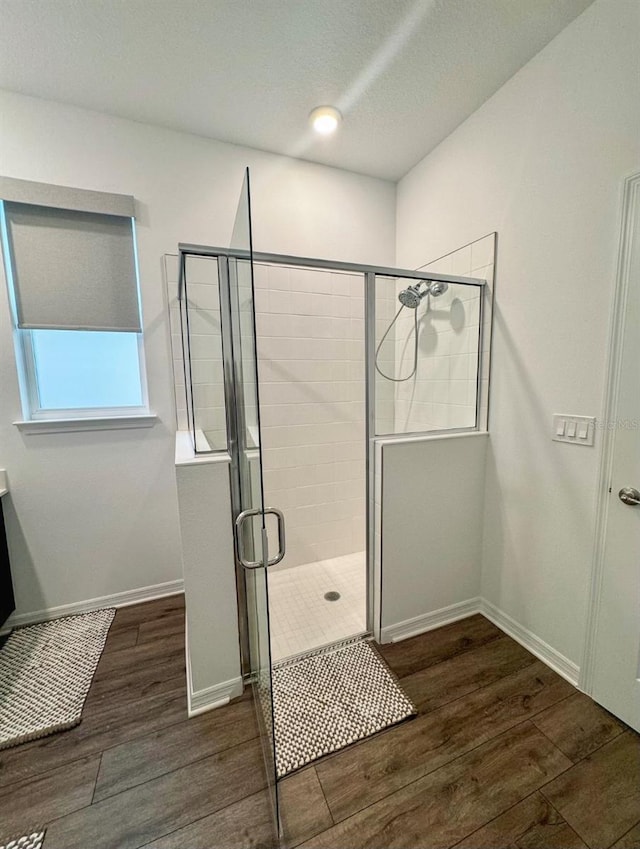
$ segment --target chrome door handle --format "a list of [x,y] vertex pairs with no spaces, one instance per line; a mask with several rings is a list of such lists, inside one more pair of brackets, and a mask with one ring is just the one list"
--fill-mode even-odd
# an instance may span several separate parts
[[244,545],[244,536],[242,528],[246,520],[262,514],[262,510],[258,508],[256,509],[249,509],[241,512],[237,517],[235,521],[235,541],[237,557],[242,566],[246,569],[256,569],[265,565],[262,561],[255,561],[247,560],[245,556]]
[[[244,522],[248,519],[261,515],[263,511],[259,508],[242,511],[235,520],[235,535],[236,553],[239,561],[245,569],[256,569],[265,566],[272,566],[282,561],[286,552],[285,523],[284,513],[276,508],[265,508],[264,515],[273,514],[277,517],[279,542],[278,554],[265,562],[246,560],[244,546],[244,536],[242,529]],[[268,542],[266,533],[263,533],[263,551],[268,552]]]
[[283,512],[276,508],[266,508],[264,512],[267,514],[272,514],[276,516],[278,525],[278,535],[279,541],[278,554],[272,558],[267,560],[267,566],[272,566],[277,564],[282,561],[286,553],[285,520]]
[[623,487],[618,494],[619,498],[625,505],[634,506],[640,504],[640,492],[638,489],[630,487]]

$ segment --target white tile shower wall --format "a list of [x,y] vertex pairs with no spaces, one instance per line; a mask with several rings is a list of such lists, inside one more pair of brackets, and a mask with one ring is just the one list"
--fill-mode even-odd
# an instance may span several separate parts
[[[436,298],[430,298],[419,307],[419,331],[418,364],[415,378],[395,385],[395,432],[410,432],[474,427],[476,418],[476,399],[479,355],[483,357],[479,426],[484,429],[486,424],[495,234],[490,234],[424,266],[419,270],[487,279],[488,285],[482,292],[475,287],[450,284],[446,293]],[[396,325],[396,376],[401,377],[410,373],[413,366],[414,346],[414,313],[404,309]],[[483,332],[480,339],[480,297],[484,297]],[[398,281],[398,291],[405,286],[404,281]]]
[[375,376],[376,434],[389,434],[395,431],[395,398],[396,384],[383,375],[396,378],[396,350],[395,341],[396,327],[389,328],[399,307],[395,282],[395,278],[377,276],[376,281],[375,301],[376,311],[376,372]]
[[[189,308],[190,350],[190,365],[194,413],[199,450],[223,450],[227,447],[222,355],[219,292],[216,259],[203,257],[188,257],[186,261],[187,292]],[[164,261],[170,321],[172,354],[177,421],[178,430],[189,429],[180,318],[180,309],[177,298],[178,276],[178,256],[165,254]]]
[[365,421],[364,281],[363,276],[260,264],[255,268],[257,338],[259,362],[265,501],[284,510],[287,524],[287,552],[282,569],[361,551],[365,548]]

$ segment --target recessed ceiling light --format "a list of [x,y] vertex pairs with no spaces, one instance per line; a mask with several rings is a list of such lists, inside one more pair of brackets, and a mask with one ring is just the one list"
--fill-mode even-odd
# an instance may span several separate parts
[[342,115],[337,108],[330,106],[320,106],[313,109],[309,116],[309,120],[314,130],[321,135],[329,135],[334,133],[342,119]]

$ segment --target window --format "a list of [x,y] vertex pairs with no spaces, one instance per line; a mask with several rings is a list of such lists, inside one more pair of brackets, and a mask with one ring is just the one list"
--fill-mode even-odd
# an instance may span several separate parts
[[0,177],[2,247],[9,294],[14,319],[16,350],[25,421],[117,418],[148,415],[133,214],[133,198],[9,179]]
[[141,353],[139,349],[139,335],[130,333],[45,330],[22,331],[25,354],[34,378],[30,383],[36,391],[30,401],[32,417],[37,418],[63,411],[82,411],[91,414],[98,410],[103,414],[105,410],[121,410],[131,412],[128,408],[144,408],[141,368]]

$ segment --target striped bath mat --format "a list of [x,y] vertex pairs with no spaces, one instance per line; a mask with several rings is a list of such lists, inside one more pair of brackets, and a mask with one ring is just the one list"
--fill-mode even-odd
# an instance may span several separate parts
[[20,628],[13,632],[0,650],[0,750],[71,727],[80,723],[83,706],[104,647],[116,609],[109,608]]

